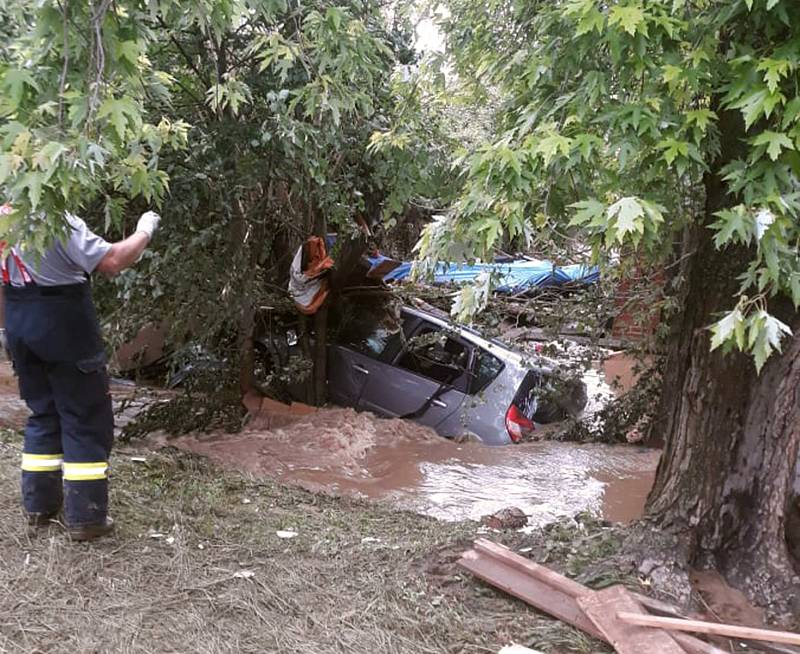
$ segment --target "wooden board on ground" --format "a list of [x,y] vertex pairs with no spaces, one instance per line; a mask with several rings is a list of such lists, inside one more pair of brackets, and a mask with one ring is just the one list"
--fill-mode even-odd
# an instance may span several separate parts
[[[607,642],[605,637],[584,613],[577,601],[578,597],[594,591],[535,562],[512,551],[506,547],[480,538],[474,545],[474,549],[464,553],[459,564],[484,581],[522,600],[538,609],[599,639]],[[715,646],[686,633],[675,632],[672,637],[690,654],[729,654]],[[680,615],[675,608],[644,596],[640,596],[642,602],[646,601],[659,607],[669,615]]]
[[524,574],[538,578],[549,586],[571,597],[576,598],[590,589],[577,582],[557,573],[542,565],[520,556],[508,548],[485,539],[479,539],[474,543],[474,547],[477,552],[485,553],[497,560],[501,560],[510,567]]
[[661,654],[685,654],[685,650],[666,631],[650,629],[629,624],[618,619],[617,615],[621,612],[646,615],[645,610],[622,586],[615,586],[584,595],[576,599],[579,605],[619,654],[641,654],[649,652],[657,652]]
[[603,635],[586,616],[573,598],[534,577],[520,575],[518,571],[501,561],[483,556],[478,552],[471,550],[463,554],[459,564],[481,579],[540,610],[603,641]]
[[782,631],[771,630],[693,620],[685,620],[647,615],[638,611],[628,611],[628,609],[620,609],[618,617],[622,621],[632,626],[640,626],[658,629],[670,629],[715,635],[738,639],[746,639],[793,645],[800,645],[800,634]]

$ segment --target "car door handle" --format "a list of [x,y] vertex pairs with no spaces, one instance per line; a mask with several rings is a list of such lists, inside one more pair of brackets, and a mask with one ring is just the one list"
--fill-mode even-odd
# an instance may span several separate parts
[[365,375],[369,375],[370,371],[364,367],[363,367],[359,365],[353,365],[353,369],[360,373],[361,373]]
[[440,400],[437,399],[432,401],[432,405],[442,408],[447,408],[447,404],[444,402]]

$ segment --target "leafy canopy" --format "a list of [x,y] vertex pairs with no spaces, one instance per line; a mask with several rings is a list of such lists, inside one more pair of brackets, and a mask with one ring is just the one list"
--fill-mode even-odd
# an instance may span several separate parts
[[[575,237],[591,246],[594,260],[603,261],[616,254],[639,261],[664,262],[672,253],[676,235],[694,221],[710,230],[717,248],[745,247],[750,259],[733,310],[712,327],[712,347],[733,347],[753,353],[758,369],[790,330],[767,312],[768,299],[784,293],[800,308],[800,184],[800,37],[795,27],[800,19],[800,5],[793,0],[488,0],[447,0],[444,27],[457,76],[482,100],[491,89],[502,98],[494,139],[459,159],[467,183],[451,215],[429,226],[419,245],[422,260],[489,257],[504,239],[528,245]],[[720,167],[720,117],[726,112],[741,117],[740,154]],[[703,178],[715,172],[724,178],[731,205],[709,218],[703,212]]]

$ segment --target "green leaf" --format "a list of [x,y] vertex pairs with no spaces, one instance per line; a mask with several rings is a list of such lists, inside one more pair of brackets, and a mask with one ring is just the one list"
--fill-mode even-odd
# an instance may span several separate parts
[[19,155],[7,154],[0,155],[0,184],[5,183],[7,179],[19,169],[23,162],[23,160]]
[[[717,231],[714,240],[716,248],[719,249],[725,245],[732,241],[740,243],[749,243],[752,237],[752,228],[753,222],[747,210],[742,204],[732,209],[721,210],[714,215],[719,219],[711,225],[711,228]],[[734,235],[738,237],[735,240]]]
[[26,88],[27,87],[39,92],[40,88],[30,72],[26,70],[12,68],[7,70],[2,80],[2,87],[5,93],[11,100],[14,107],[18,107],[22,101]]
[[564,11],[564,15],[570,17],[577,17],[578,21],[576,31],[576,36],[581,36],[590,32],[595,31],[601,35],[605,21],[603,13],[599,11],[595,5],[594,0],[570,0]]
[[639,28],[644,24],[646,26],[644,11],[640,5],[625,6],[617,5],[611,9],[609,16],[609,25],[619,25],[625,31],[632,36],[638,31],[645,31]]
[[44,171],[50,168],[67,149],[62,143],[51,141],[32,157],[32,162],[34,166]]
[[745,95],[738,101],[730,106],[731,108],[740,109],[745,119],[746,128],[748,129],[762,116],[769,117],[776,106],[786,100],[785,96],[779,92],[771,92],[766,88],[761,88]]
[[604,204],[594,199],[577,202],[568,206],[578,210],[575,215],[569,223],[571,226],[582,225],[588,223],[599,216],[603,215],[606,209]]
[[704,134],[707,130],[707,127],[712,121],[717,119],[717,114],[709,109],[705,108],[702,109],[687,111],[686,116],[687,123],[696,125]]
[[329,7],[326,12],[326,20],[334,29],[338,31],[341,26],[343,18],[343,14],[342,10],[338,7]]
[[639,200],[635,197],[626,197],[621,199],[609,207],[607,213],[610,219],[616,217],[616,239],[621,243],[627,234],[634,233],[643,233],[644,229],[644,209]]
[[800,308],[800,271],[795,271],[791,273],[789,280],[789,284],[792,301],[794,305],[796,310]]
[[757,67],[757,71],[764,72],[764,79],[770,91],[774,93],[778,88],[781,80],[788,75],[791,66],[791,62],[785,59],[777,60],[768,58],[761,61]]
[[781,128],[785,130],[791,123],[797,120],[798,116],[800,116],[800,96],[797,96],[788,102],[785,107],[783,113],[783,118]]
[[114,128],[120,140],[124,141],[129,120],[135,124],[139,121],[139,113],[136,105],[129,99],[125,98],[117,99],[110,97],[103,102],[98,111],[98,118],[107,118]]
[[748,338],[750,350],[754,357],[757,371],[760,372],[771,354],[775,351],[781,352],[781,342],[784,337],[792,334],[792,329],[762,309],[755,312],[748,320]]
[[41,198],[44,175],[38,172],[27,172],[20,180],[22,187],[27,189],[31,209],[35,211],[39,205]]
[[758,146],[765,145],[770,158],[774,161],[778,159],[783,149],[794,150],[795,148],[793,143],[786,134],[769,130],[765,130],[753,140],[753,145]]
[[727,314],[720,320],[711,326],[712,337],[711,340],[711,351],[715,350],[731,340],[738,328],[744,325],[744,317],[740,309],[737,308]]
[[116,50],[117,58],[121,60],[125,60],[135,67],[139,62],[140,51],[139,44],[135,41],[129,40],[127,41],[123,41],[118,44]]
[[539,139],[535,148],[535,153],[542,156],[545,166],[549,165],[552,161],[559,153],[563,156],[569,156],[572,142],[570,138],[557,134],[552,134],[543,138]]
[[668,84],[680,79],[684,72],[682,68],[671,64],[663,65],[663,80]]
[[661,141],[657,145],[658,148],[664,150],[663,158],[670,166],[678,156],[685,157],[688,155],[690,143],[683,141],[679,141],[673,138],[669,138]]

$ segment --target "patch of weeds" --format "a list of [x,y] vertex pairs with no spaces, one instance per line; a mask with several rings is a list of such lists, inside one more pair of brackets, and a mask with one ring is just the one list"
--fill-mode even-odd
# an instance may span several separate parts
[[591,587],[598,588],[635,579],[613,562],[621,554],[626,532],[624,526],[609,524],[591,513],[585,512],[544,527],[526,538],[525,542],[515,543],[517,549],[527,546],[532,550],[530,556],[542,564],[551,566],[558,571]]
[[663,378],[663,359],[657,358],[656,364],[645,370],[640,370],[640,378],[629,391],[610,402],[593,416],[591,420],[571,420],[553,436],[553,440],[585,442],[619,443],[638,442],[649,434],[661,394]]
[[526,644],[531,648],[545,652],[559,653],[564,652],[573,652],[579,654],[601,654],[613,652],[611,648],[586,634],[561,622],[555,621],[543,621],[533,630]]
[[7,444],[16,443],[20,443],[22,438],[21,433],[15,430],[6,428],[0,428],[0,443]]

